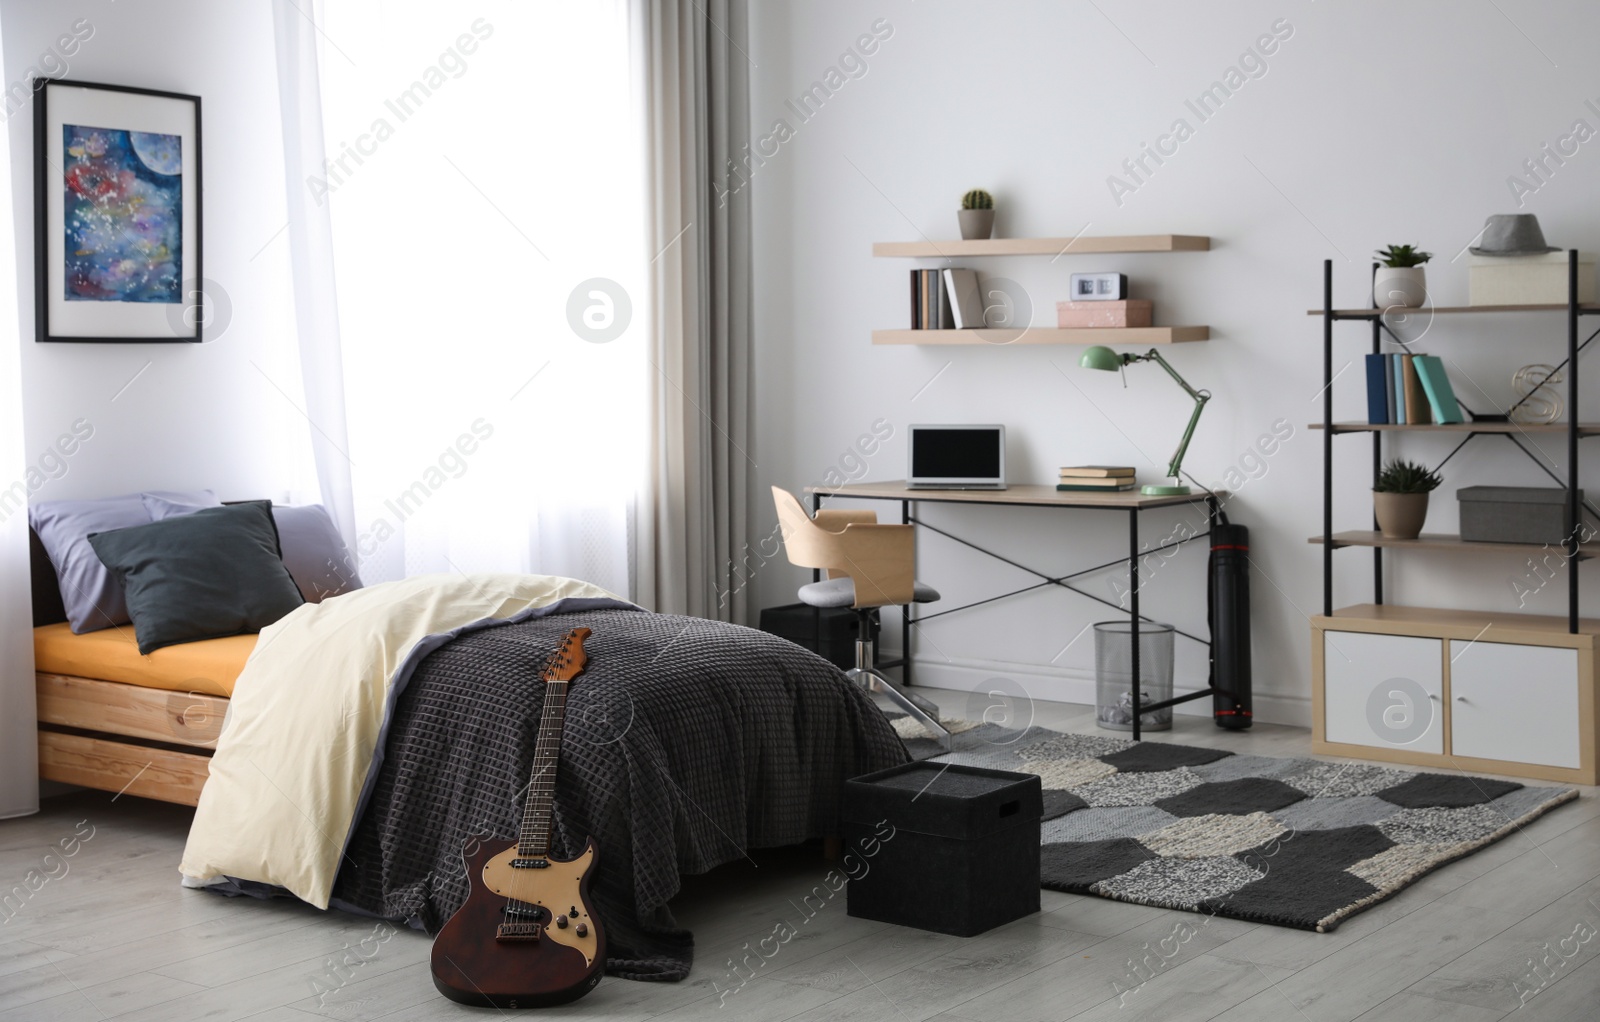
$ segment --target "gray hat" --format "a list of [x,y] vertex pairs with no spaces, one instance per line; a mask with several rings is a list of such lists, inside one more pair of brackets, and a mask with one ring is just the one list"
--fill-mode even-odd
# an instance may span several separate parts
[[1498,214],[1489,216],[1478,246],[1470,249],[1472,254],[1496,256],[1528,255],[1559,251],[1556,247],[1547,245],[1536,216],[1532,214]]

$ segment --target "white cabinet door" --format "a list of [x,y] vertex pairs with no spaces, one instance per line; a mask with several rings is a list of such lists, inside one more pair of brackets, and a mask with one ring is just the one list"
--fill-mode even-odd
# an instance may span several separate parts
[[1452,751],[1454,755],[1571,768],[1580,767],[1577,651],[1571,649],[1451,640]]
[[1324,632],[1324,720],[1326,741],[1437,754],[1443,752],[1442,700],[1442,641],[1438,639],[1330,631]]

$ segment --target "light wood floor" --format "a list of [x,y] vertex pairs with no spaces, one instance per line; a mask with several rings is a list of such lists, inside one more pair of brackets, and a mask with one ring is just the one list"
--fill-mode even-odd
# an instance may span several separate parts
[[[1484,851],[1444,868],[1329,934],[1308,933],[1044,891],[1042,913],[972,939],[959,939],[849,918],[842,895],[825,906],[742,987],[727,963],[785,922],[803,919],[794,904],[821,882],[830,867],[811,850],[768,853],[692,880],[675,907],[701,948],[691,979],[677,985],[607,980],[579,1003],[542,1014],[611,1020],[908,1020],[1204,1020],[1472,1022],[1600,1018],[1600,842],[1600,800],[1587,788],[1582,798]],[[136,1022],[341,1020],[441,1020],[502,1014],[445,1002],[430,985],[427,937],[407,931],[378,942],[373,921],[287,903],[228,899],[178,888],[176,868],[190,811],[133,798],[83,792],[49,800],[39,816],[0,823],[0,893],[23,884],[31,869],[58,874],[0,916],[0,1022],[102,1020]],[[1244,735],[1217,731],[1205,718],[1180,718],[1176,730],[1154,738],[1269,755],[1305,755],[1308,732],[1265,724]],[[1091,709],[1041,703],[1037,723],[1065,730],[1094,732]],[[94,833],[71,859],[44,859],[81,821]],[[966,696],[921,689],[959,712]],[[1187,942],[1172,939],[1183,922],[1199,928]]]

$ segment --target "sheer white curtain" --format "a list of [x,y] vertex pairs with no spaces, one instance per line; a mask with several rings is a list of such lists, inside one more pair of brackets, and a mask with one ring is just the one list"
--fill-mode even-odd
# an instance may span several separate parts
[[[32,648],[32,622],[26,499],[18,503],[0,500],[0,818],[37,812],[39,803],[36,732],[37,726]],[[22,416],[17,288],[0,286],[0,488],[23,479],[26,471]],[[11,202],[0,203],[0,280],[15,281],[15,243]],[[0,195],[12,195],[8,134],[0,130]]]
[[427,0],[323,0],[318,27],[326,165],[304,183],[313,208],[331,210],[358,561],[367,582],[430,571],[504,570],[571,575],[628,595],[631,588],[631,514],[644,472],[647,363],[643,335],[645,253],[643,164],[630,73],[625,0],[554,4],[487,2],[464,7]]

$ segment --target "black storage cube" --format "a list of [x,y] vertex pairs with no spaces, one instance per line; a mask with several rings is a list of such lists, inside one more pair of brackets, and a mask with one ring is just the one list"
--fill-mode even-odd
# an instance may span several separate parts
[[[855,645],[859,630],[858,613],[852,608],[838,608],[818,609],[801,603],[761,609],[759,629],[777,635],[819,654],[842,669],[848,670],[855,666]],[[821,637],[819,642],[817,630],[820,615]],[[874,611],[874,633],[877,618]]]
[[847,895],[848,915],[959,936],[972,936],[1040,910],[1041,779],[1036,775],[922,761],[846,780],[841,809],[841,830],[845,845],[844,871],[850,878]]

